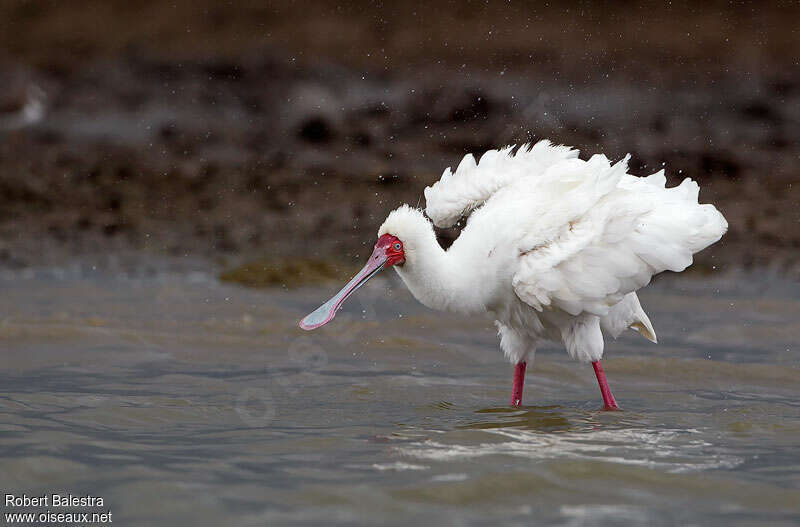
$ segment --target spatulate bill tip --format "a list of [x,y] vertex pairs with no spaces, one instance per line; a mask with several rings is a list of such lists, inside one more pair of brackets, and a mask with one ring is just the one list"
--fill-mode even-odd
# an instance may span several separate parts
[[320,313],[320,308],[318,310],[304,317],[299,323],[299,327],[304,330],[309,331],[317,329],[323,326],[332,320],[335,315],[335,310],[324,313]]
[[324,323],[309,323],[304,320],[306,319],[304,319],[299,322],[298,326],[302,329],[306,331],[310,331],[318,328],[325,324]]

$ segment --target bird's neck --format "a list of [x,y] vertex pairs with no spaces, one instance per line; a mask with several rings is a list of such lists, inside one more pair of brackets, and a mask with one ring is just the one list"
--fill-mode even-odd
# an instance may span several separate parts
[[475,276],[471,269],[458,254],[443,250],[432,234],[414,242],[414,255],[407,259],[405,265],[396,268],[397,272],[416,299],[429,308],[462,313],[478,313],[486,311],[486,304],[480,293],[479,277]]

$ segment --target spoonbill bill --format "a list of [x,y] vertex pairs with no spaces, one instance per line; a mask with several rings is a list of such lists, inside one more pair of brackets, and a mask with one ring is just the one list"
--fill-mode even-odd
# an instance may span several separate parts
[[[577,150],[543,141],[534,144],[486,151],[477,163],[472,155],[465,156],[454,173],[448,167],[438,182],[425,189],[426,212],[404,205],[391,212],[378,230],[378,240],[366,265],[342,290],[299,322],[302,329],[311,330],[330,322],[344,301],[357,289],[383,269],[393,266],[414,297],[429,308],[469,314],[488,314],[495,319],[503,352],[515,367],[511,400],[513,406],[521,405],[526,366],[543,340],[562,341],[570,357],[593,366],[606,410],[618,409],[601,364],[605,334],[615,338],[629,328],[655,343],[657,335],[635,292],[650,282],[652,276],[663,271],[681,272],[693,262],[693,254],[718,241],[728,229],[726,219],[712,204],[698,204],[699,185],[687,177],[679,186],[667,188],[663,169],[645,178],[627,174],[628,156],[613,164],[602,154],[582,161]],[[467,215],[467,223],[448,251],[437,242],[433,226],[451,227]]]

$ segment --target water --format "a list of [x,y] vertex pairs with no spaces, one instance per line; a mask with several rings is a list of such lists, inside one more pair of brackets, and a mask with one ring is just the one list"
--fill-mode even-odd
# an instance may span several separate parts
[[556,525],[791,525],[800,521],[800,373],[797,344],[800,340],[800,286],[772,277],[746,276],[700,280],[668,275],[640,295],[661,340],[656,346],[634,335],[608,342],[604,367],[623,412],[604,412],[591,367],[571,362],[556,345],[541,350],[528,370],[524,408],[507,408],[512,369],[501,357],[490,321],[434,313],[416,304],[392,275],[367,284],[329,326],[310,334],[296,329],[296,321],[336,290],[336,285],[295,291],[255,291],[221,284],[203,273],[132,278],[45,272],[3,277],[0,332],[4,345],[0,384],[0,485],[5,493],[100,495],[117,525],[407,524],[414,521],[447,525],[550,523]]

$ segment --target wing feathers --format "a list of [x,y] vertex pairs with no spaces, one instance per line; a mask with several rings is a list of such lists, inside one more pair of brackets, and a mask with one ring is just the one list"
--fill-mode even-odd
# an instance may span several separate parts
[[[587,313],[603,316],[626,295],[647,284],[653,275],[665,270],[682,271],[692,263],[694,253],[717,241],[727,229],[725,218],[711,205],[698,205],[699,185],[687,178],[678,187],[666,188],[663,170],[645,178],[639,178],[626,174],[628,157],[612,166],[604,156],[594,156],[588,161],[570,159],[547,169],[535,189],[537,196],[546,196],[547,210],[536,211],[519,244],[519,263],[512,284],[518,296],[537,310],[557,307],[572,315]],[[655,336],[644,315],[637,320],[646,336]]]
[[438,227],[451,227],[462,217],[481,205],[500,189],[524,177],[539,176],[549,167],[566,159],[578,158],[578,151],[564,146],[554,146],[548,141],[541,141],[532,146],[528,144],[523,145],[514,153],[514,145],[496,150],[489,150],[482,155],[478,163],[470,153],[464,157],[454,173],[449,168],[445,170],[439,181],[425,189],[426,213]]

